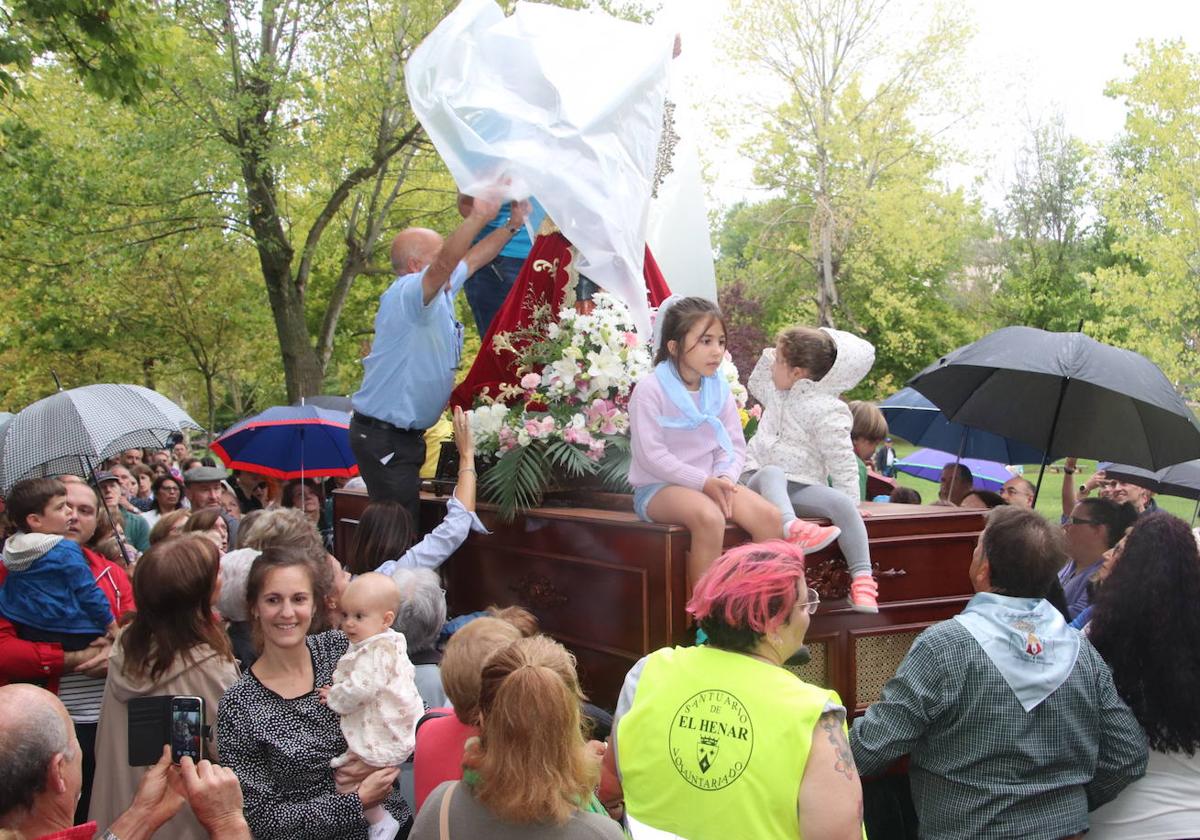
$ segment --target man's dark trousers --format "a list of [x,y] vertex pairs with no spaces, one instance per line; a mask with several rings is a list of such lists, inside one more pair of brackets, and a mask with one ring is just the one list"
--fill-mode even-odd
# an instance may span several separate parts
[[405,430],[356,412],[352,418],[349,430],[351,450],[354,454],[372,502],[386,500],[399,501],[408,511],[414,524],[418,522],[419,472],[426,458],[424,430]]

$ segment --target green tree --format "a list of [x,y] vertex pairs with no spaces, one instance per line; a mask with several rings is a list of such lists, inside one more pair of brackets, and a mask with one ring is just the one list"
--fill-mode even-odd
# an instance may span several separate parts
[[1131,75],[1108,85],[1107,94],[1122,101],[1126,109],[1124,131],[1112,150],[1112,179],[1103,192],[1103,209],[1114,236],[1112,250],[1119,260],[1095,270],[1092,283],[1104,312],[1099,330],[1104,337],[1149,356],[1183,391],[1195,397],[1200,390],[1196,369],[1200,368],[1200,311],[1195,304],[1200,297],[1200,56],[1187,50],[1182,41],[1160,42],[1141,42],[1137,52],[1126,61]]
[[964,19],[939,7],[926,32],[911,43],[894,47],[896,18],[887,0],[737,0],[733,5],[731,55],[782,92],[783,101],[767,110],[760,133],[745,149],[755,163],[755,182],[783,196],[775,227],[789,230],[785,251],[791,255],[795,276],[811,278],[818,323],[833,326],[838,318],[848,266],[846,256],[866,229],[865,221],[878,194],[897,172],[911,171],[910,160],[939,158],[935,132],[914,129],[911,116],[921,107],[950,93],[958,59],[970,31]]
[[91,90],[103,96],[135,103],[158,83],[158,68],[169,54],[172,33],[161,26],[152,5],[137,0],[0,0],[0,99],[23,95],[22,77],[29,73],[38,58],[51,58],[70,66]]
[[1026,325],[1051,330],[1076,330],[1081,320],[1090,324],[1096,317],[1086,277],[1102,253],[1102,227],[1093,228],[1087,220],[1096,216],[1091,204],[1093,178],[1089,152],[1082,142],[1068,134],[1060,114],[1044,124],[1032,126],[1016,161],[1013,181],[998,219],[1004,274],[993,303],[1001,323]]

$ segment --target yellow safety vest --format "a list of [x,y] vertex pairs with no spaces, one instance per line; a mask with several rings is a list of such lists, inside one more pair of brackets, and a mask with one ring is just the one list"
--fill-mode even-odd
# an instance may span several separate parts
[[706,647],[664,648],[648,656],[638,682],[631,710],[618,721],[617,756],[628,813],[641,823],[693,840],[748,838],[759,840],[799,838],[797,800],[815,726],[827,703],[842,705],[836,693],[807,684],[788,671],[742,654]]

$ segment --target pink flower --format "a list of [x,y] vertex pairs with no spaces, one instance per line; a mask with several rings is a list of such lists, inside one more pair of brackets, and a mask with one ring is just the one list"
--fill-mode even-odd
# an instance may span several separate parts
[[629,347],[636,347],[639,341],[638,335],[634,332],[625,332],[622,337],[626,346]]
[[617,409],[611,401],[596,398],[588,407],[586,411],[588,425],[602,434],[616,434],[620,431],[614,419],[620,414]]
[[539,419],[530,419],[526,420],[523,427],[526,433],[533,439],[541,439],[546,437],[554,431],[555,425],[553,418],[548,416]]
[[563,433],[563,438],[569,443],[580,445],[589,446],[593,445],[595,442],[590,432],[585,428],[578,428],[570,425]]
[[757,420],[761,419],[763,409],[761,404],[757,404],[748,410],[748,414],[753,418]]
[[586,454],[589,459],[597,462],[603,457],[606,446],[604,441],[596,439],[592,441]]
[[538,373],[531,372],[522,377],[520,381],[520,387],[527,391],[535,390],[541,383],[541,377]]
[[517,436],[509,426],[502,426],[497,433],[499,445],[497,450],[502,454],[518,447]]

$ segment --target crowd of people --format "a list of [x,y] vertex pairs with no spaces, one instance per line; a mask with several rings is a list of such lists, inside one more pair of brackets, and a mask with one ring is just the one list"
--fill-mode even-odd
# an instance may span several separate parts
[[[278,485],[248,472],[234,475],[178,446],[171,450],[127,450],[88,477],[26,478],[6,495],[9,530],[0,578],[0,839],[181,837],[391,840],[398,838],[861,838],[866,806],[863,778],[886,772],[905,755],[921,837],[1200,837],[1200,729],[1189,703],[1200,683],[1200,552],[1187,524],[1153,508],[1146,494],[1114,482],[1064,489],[1064,520],[1054,524],[1032,510],[1034,487],[1016,476],[990,497],[973,489],[971,471],[954,463],[942,473],[940,504],[990,509],[967,575],[975,593],[961,614],[921,632],[877,701],[855,721],[835,691],[805,683],[793,672],[821,597],[806,581],[805,554],[838,541],[851,578],[848,607],[868,614],[879,609],[863,520],[867,465],[888,432],[878,407],[840,399],[872,366],[875,350],[848,332],[797,327],[784,331],[750,375],[750,390],[764,405],[757,435],[747,444],[728,385],[719,374],[726,330],[720,309],[701,298],[670,298],[657,313],[654,369],[636,385],[630,405],[633,511],[642,520],[683,525],[691,532],[687,610],[697,628],[697,644],[652,651],[633,665],[612,711],[587,702],[571,654],[517,606],[450,618],[438,571],[472,532],[488,533],[475,511],[476,475],[471,425],[459,408],[452,415],[459,476],[440,525],[422,535],[413,515],[426,430],[446,406],[462,341],[452,300],[518,233],[530,207],[492,202],[481,197],[461,205],[465,222],[448,237],[413,228],[397,236],[391,253],[398,278],[384,294],[349,433],[370,497],[347,558],[332,554],[325,488],[313,480]],[[201,715],[183,750],[170,738],[148,760],[139,746],[160,697],[192,700]],[[723,551],[726,522],[741,524],[752,541]]]

